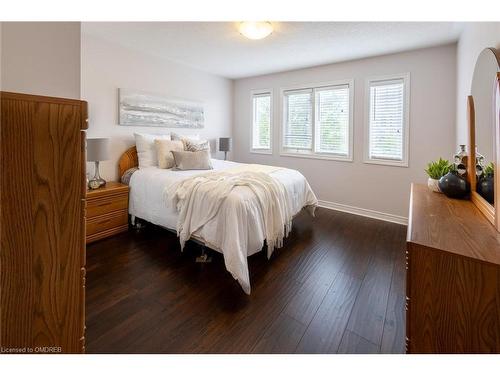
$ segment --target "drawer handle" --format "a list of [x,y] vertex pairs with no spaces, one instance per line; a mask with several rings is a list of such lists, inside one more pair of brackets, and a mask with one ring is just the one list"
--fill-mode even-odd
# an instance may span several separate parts
[[106,202],[108,203],[103,203],[98,205],[98,207],[102,207],[107,206],[113,203],[111,202]]

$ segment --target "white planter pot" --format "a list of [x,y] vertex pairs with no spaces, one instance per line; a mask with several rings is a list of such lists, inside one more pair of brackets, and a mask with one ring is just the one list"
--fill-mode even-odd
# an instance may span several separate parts
[[430,178],[428,178],[427,184],[429,189],[434,192],[441,193],[441,191],[439,187],[438,182],[439,180],[434,179]]

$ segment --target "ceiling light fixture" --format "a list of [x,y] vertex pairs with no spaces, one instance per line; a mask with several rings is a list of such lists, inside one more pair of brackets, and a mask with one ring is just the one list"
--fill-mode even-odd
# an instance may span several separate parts
[[257,40],[262,39],[270,35],[273,31],[273,25],[269,22],[241,22],[239,25],[239,32],[246,37],[253,40]]

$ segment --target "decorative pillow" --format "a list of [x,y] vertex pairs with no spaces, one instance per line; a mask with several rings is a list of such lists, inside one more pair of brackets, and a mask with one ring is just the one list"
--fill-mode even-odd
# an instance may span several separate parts
[[210,145],[208,140],[202,141],[195,141],[187,139],[183,139],[182,141],[184,145],[184,150],[193,152],[200,151],[210,151]]
[[209,151],[198,151],[194,152],[188,151],[172,151],[175,162],[176,169],[181,170],[204,170],[213,169],[212,165]]
[[156,139],[155,141],[155,145],[157,153],[158,163],[159,168],[166,169],[175,167],[175,162],[171,151],[184,151],[184,143],[181,141],[174,141],[170,140]]
[[200,136],[198,135],[194,135],[186,136],[180,135],[176,133],[171,133],[171,139],[177,141],[181,141],[185,139],[195,141],[200,140]]
[[154,141],[156,139],[160,139],[171,140],[170,135],[160,135],[148,134],[134,133],[135,140],[136,144],[139,168],[144,168],[158,165],[157,154]]
[[121,183],[128,185],[129,185],[130,179],[133,173],[137,171],[138,169],[137,167],[133,167],[128,169],[127,169],[121,178]]

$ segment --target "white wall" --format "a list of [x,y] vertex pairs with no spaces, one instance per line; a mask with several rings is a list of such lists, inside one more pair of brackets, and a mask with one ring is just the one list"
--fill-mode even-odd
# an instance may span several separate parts
[[2,29],[2,49],[1,64],[2,90],[8,91],[76,99],[80,98],[80,22],[3,22]]
[[473,73],[476,61],[479,54],[484,48],[491,47],[500,48],[500,22],[492,23],[486,23],[476,22],[466,24],[458,42],[457,53],[457,126],[456,134],[457,136],[457,144],[468,144],[468,139],[467,120],[466,116],[467,110],[466,103],[467,97],[471,92],[471,85]]
[[[234,85],[234,100],[233,111],[234,125],[233,132],[235,160],[240,161],[276,165],[297,169],[305,175],[320,200],[371,210],[407,218],[410,182],[426,182],[424,169],[428,161],[441,157],[451,159],[455,149],[456,79],[456,44],[444,46],[329,65],[237,80]],[[279,88],[303,84],[317,83],[351,78],[355,80],[354,121],[354,162],[318,160],[279,156],[279,142],[277,131],[280,107]],[[366,77],[406,72],[411,73],[410,114],[410,155],[408,168],[385,166],[363,163],[364,91]],[[274,120],[275,133],[273,145],[274,155],[262,155],[250,153],[250,139],[251,113],[250,90],[273,88],[274,100]]]
[[[88,138],[97,137],[111,137],[111,160],[101,163],[101,176],[109,180],[118,180],[117,165],[118,159],[126,149],[134,144],[133,133],[137,132],[161,134],[173,131],[182,134],[199,134],[204,138],[211,140],[212,151],[216,148],[215,140],[221,137],[231,136],[232,94],[232,82],[233,81],[128,49],[85,34],[85,25],[83,25],[82,42],[82,73],[81,98],[89,102],[89,128],[87,134]],[[118,88],[126,88],[165,94],[172,97],[203,102],[205,111],[205,128],[197,130],[122,126],[118,125]],[[88,171],[93,175],[93,167],[89,164]],[[216,157],[222,157],[221,153],[216,153]]]

